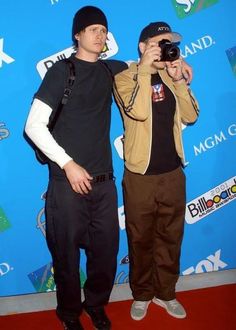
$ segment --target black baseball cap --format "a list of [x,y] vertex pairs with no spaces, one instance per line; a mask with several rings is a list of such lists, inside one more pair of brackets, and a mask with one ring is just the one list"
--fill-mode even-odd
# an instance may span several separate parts
[[181,41],[182,37],[181,34],[180,34],[176,32],[172,32],[171,28],[167,23],[163,22],[153,22],[148,25],[142,30],[139,38],[139,42],[143,42],[150,38],[157,36],[162,34],[169,33],[172,35],[172,42],[176,43]]

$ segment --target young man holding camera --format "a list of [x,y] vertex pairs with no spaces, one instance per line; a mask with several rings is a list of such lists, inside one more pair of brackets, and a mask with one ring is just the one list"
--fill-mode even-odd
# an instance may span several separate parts
[[139,40],[139,49],[141,56],[139,63],[132,63],[128,69],[115,76],[116,90],[116,98],[122,114],[125,129],[124,146],[125,170],[123,182],[127,234],[129,247],[130,269],[130,284],[134,300],[131,309],[131,317],[135,320],[140,320],[145,317],[150,301],[166,309],[169,314],[177,318],[184,318],[186,314],[184,308],[176,299],[175,288],[179,273],[179,265],[181,246],[184,231],[185,199],[185,176],[181,168],[185,164],[182,137],[182,123],[194,123],[198,116],[198,106],[190,90],[183,74],[183,63],[179,55],[179,50],[176,44],[181,41],[181,35],[172,31],[169,25],[164,22],[151,23],[142,30]]

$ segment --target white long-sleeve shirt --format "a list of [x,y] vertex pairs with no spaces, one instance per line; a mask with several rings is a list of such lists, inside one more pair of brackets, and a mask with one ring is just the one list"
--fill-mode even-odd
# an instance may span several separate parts
[[56,141],[53,137],[49,130],[47,126],[49,122],[49,118],[52,112],[52,108],[51,108],[45,103],[35,98],[32,104],[26,123],[25,127],[25,131],[27,135],[42,152],[51,160],[57,163],[61,168],[72,159],[65,151]]

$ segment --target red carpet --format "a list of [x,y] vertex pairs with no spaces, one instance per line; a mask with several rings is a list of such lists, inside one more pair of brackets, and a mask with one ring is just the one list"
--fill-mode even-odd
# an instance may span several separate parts
[[[131,301],[118,302],[110,303],[106,308],[108,314],[112,322],[112,330],[130,330],[134,329],[151,330],[230,330],[236,330],[236,284],[196,290],[177,293],[177,297],[185,307],[187,312],[187,318],[183,319],[176,319],[168,315],[164,309],[151,303],[146,318],[140,321],[135,321],[130,318],[129,313]],[[18,314],[0,317],[0,330],[63,330],[55,315],[55,311],[47,311],[41,312],[22,314]],[[92,330],[93,328],[90,320],[87,316],[83,314],[81,320],[84,326],[85,330]]]

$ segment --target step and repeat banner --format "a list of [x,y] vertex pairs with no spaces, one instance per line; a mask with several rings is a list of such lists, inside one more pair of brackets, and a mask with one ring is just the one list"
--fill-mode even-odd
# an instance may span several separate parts
[[[138,60],[137,43],[141,28],[154,21],[165,21],[171,25],[173,30],[183,34],[183,40],[180,45],[181,55],[193,68],[194,77],[191,86],[200,104],[200,116],[195,125],[182,128],[187,162],[185,170],[187,181],[187,196],[185,232],[181,258],[181,274],[184,275],[231,269],[236,268],[236,242],[235,238],[236,226],[236,51],[236,26],[235,22],[236,0],[178,0],[120,1],[32,0],[17,1],[9,0],[1,0],[0,5],[0,249],[0,296],[6,296],[55,290],[51,257],[46,246],[44,205],[48,179],[47,167],[41,165],[36,161],[34,153],[24,136],[24,127],[33,96],[46,72],[56,61],[69,56],[72,52],[71,27],[74,14],[82,5],[96,5],[106,13],[109,23],[109,34],[107,44],[107,50],[102,57],[124,60],[128,62]],[[123,160],[122,141],[123,127],[118,109],[113,101],[112,112],[111,139],[113,151],[113,158],[119,201],[118,207],[120,231],[120,244],[116,284],[128,283],[129,264],[121,183],[123,171]],[[82,250],[81,277],[82,284],[86,278],[85,256]]]

